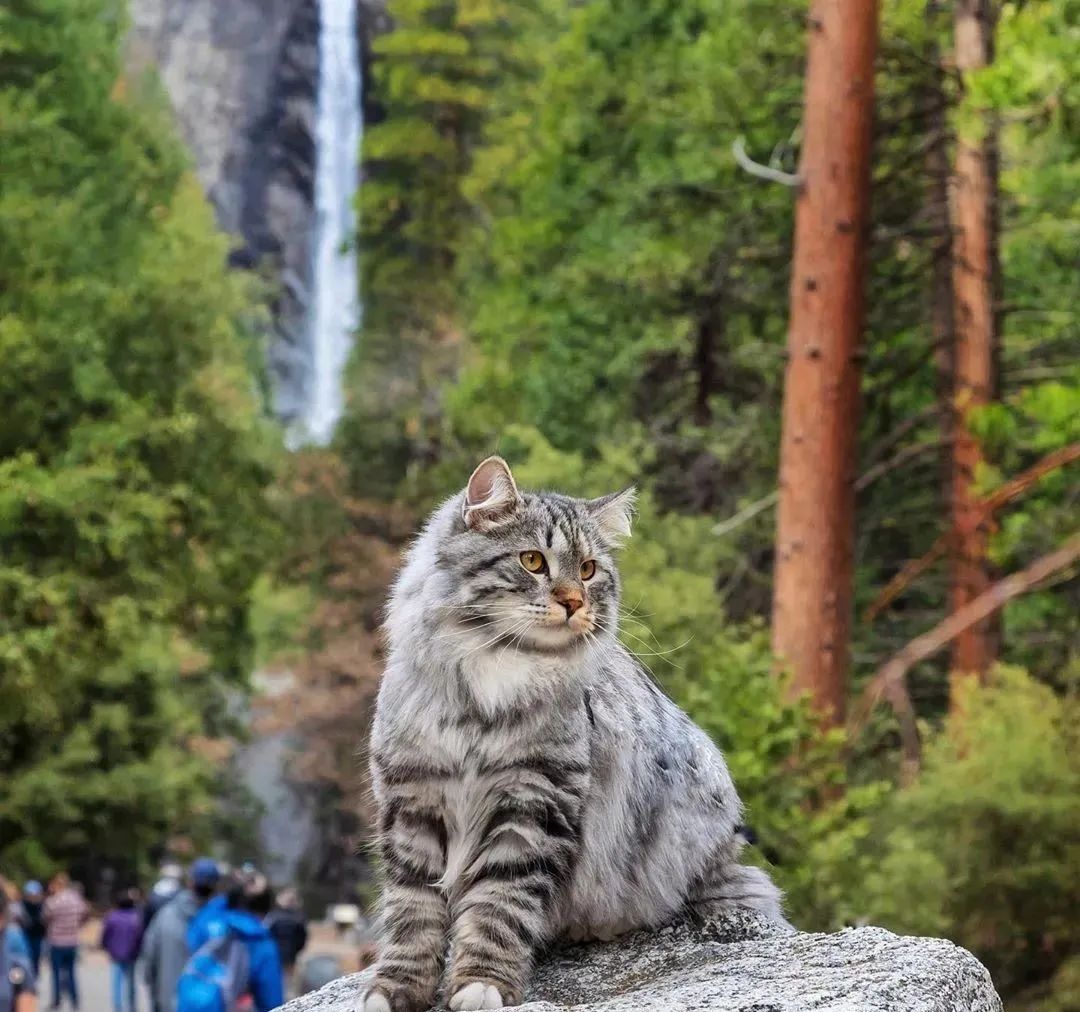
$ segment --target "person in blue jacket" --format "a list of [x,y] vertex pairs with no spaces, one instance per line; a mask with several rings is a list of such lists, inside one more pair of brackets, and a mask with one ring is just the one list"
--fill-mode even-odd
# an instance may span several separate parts
[[277,945],[262,921],[272,905],[273,897],[265,879],[259,874],[236,884],[226,895],[216,897],[198,912],[188,926],[187,941],[189,952],[194,954],[211,938],[229,931],[242,940],[248,951],[249,971],[247,990],[251,996],[256,1012],[270,1012],[284,1003],[283,974]]

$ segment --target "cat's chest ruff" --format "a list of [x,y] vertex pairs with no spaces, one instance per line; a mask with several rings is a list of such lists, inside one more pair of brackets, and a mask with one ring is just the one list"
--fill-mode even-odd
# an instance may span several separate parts
[[511,708],[527,696],[542,672],[534,656],[517,650],[499,650],[495,651],[481,651],[461,662],[460,673],[474,704],[486,715],[496,719],[499,713]]

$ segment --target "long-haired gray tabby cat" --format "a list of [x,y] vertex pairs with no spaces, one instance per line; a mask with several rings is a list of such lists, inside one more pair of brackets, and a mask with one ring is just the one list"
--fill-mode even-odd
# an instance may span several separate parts
[[688,908],[745,906],[782,920],[779,893],[763,871],[738,864],[740,804],[722,755],[702,731],[660,691],[616,637],[620,583],[613,551],[629,533],[634,490],[590,500],[519,492],[506,462],[492,456],[476,469],[465,490],[438,508],[411,550],[392,594],[388,620],[390,650],[372,733],[372,767],[385,876],[385,936],[374,983],[365,1000],[364,1012],[410,1012],[432,1005],[448,957],[447,995],[452,1010],[490,1009],[521,1003],[537,948],[559,936],[607,938],[636,927],[661,925]]

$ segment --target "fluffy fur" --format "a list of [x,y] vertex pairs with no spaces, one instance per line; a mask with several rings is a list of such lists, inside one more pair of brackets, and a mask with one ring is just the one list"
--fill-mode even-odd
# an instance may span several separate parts
[[[393,592],[388,620],[390,650],[372,733],[372,776],[379,812],[384,874],[385,938],[374,984],[365,1001],[364,1012],[413,1012],[433,1004],[448,957],[447,993],[451,1010],[496,1008],[521,1002],[537,950],[558,936],[608,938],[632,928],[664,924],[689,907],[744,905],[781,920],[779,893],[762,870],[738,864],[740,803],[720,751],[660,689],[616,638],[620,583],[613,551],[630,530],[633,491],[588,501],[552,494],[520,494],[504,461],[492,457],[479,466],[465,490],[437,510],[411,549]],[[542,553],[543,570],[530,573],[537,560],[527,552]]]

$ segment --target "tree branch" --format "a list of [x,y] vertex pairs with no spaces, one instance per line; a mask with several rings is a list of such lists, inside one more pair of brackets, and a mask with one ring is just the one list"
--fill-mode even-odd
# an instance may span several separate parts
[[738,528],[759,514],[777,503],[779,496],[779,490],[774,490],[762,498],[750,504],[726,520],[719,523],[713,529],[713,534],[717,536],[723,536]]
[[879,479],[889,473],[900,468],[909,461],[932,451],[936,451],[946,444],[944,440],[938,439],[931,441],[911,444],[901,449],[891,457],[876,464],[857,478],[854,486],[856,491],[862,491]]
[[788,173],[778,169],[755,162],[748,155],[745,149],[744,137],[740,136],[732,144],[732,153],[736,162],[743,170],[756,177],[787,186],[796,188],[801,186],[801,178],[796,174]]
[[1034,589],[1046,579],[1080,559],[1080,531],[1071,535],[1061,547],[1039,558],[1024,569],[996,582],[966,605],[943,620],[926,633],[909,642],[878,670],[864,689],[852,711],[848,734],[854,738],[862,732],[875,705],[886,698],[898,712],[905,742],[905,761],[914,763],[917,770],[918,756],[912,749],[912,741],[917,739],[913,713],[905,684],[905,677],[910,668],[947,646],[959,634],[998,611],[1011,600]]
[[[981,525],[999,508],[1018,498],[1029,488],[1047,474],[1080,459],[1080,443],[1075,443],[1055,450],[1001,486],[982,500],[977,521]],[[864,621],[871,622],[903,592],[907,587],[945,553],[951,538],[955,532],[949,531],[939,537],[922,557],[908,562],[889,582],[864,612]]]

